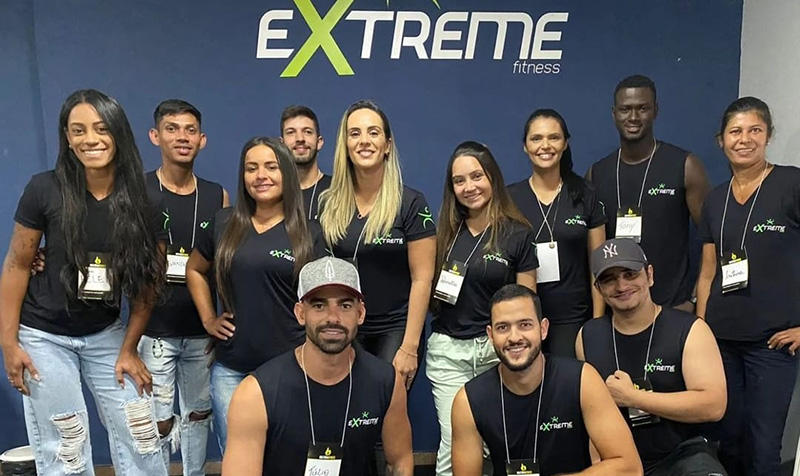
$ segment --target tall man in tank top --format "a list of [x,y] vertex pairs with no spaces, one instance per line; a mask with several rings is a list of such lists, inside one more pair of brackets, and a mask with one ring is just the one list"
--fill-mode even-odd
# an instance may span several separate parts
[[243,381],[234,393],[228,415],[228,437],[222,472],[224,476],[298,475],[362,476],[369,473],[374,445],[382,437],[389,475],[413,476],[413,457],[404,383],[391,365],[352,345],[366,314],[357,269],[349,262],[333,257],[325,257],[304,265],[298,280],[298,302],[294,309],[298,322],[306,329],[306,340],[302,345],[265,363]]
[[[495,476],[526,474],[542,475],[577,474],[642,475],[642,469],[631,435],[602,380],[593,368],[576,360],[541,354],[541,343],[546,338],[549,322],[543,318],[538,296],[526,287],[511,283],[497,291],[491,301],[491,320],[487,332],[501,363],[468,382],[456,395],[452,411],[452,450],[453,472],[455,476],[482,476],[484,443],[488,446]],[[590,440],[596,446],[601,460],[593,465],[589,454]]]
[[285,108],[282,113],[280,123],[281,139],[292,153],[296,164],[305,206],[306,215],[309,220],[316,220],[318,216],[319,195],[330,186],[332,177],[323,173],[318,167],[318,153],[324,145],[324,140],[320,132],[319,121],[314,111],[303,105],[293,105]]
[[596,285],[613,314],[587,322],[579,334],[576,343],[576,356],[594,366],[605,379],[607,387],[631,428],[647,476],[702,476],[727,474],[709,450],[709,445],[701,435],[699,423],[717,421],[724,415],[727,401],[725,378],[721,357],[714,337],[706,322],[689,313],[655,304],[650,295],[654,272],[643,251],[633,240],[612,238],[591,254],[591,266]]
[[656,285],[652,288],[653,300],[658,304],[693,311],[697,293],[689,289],[692,279],[689,274],[689,217],[697,225],[700,221],[703,201],[710,188],[704,167],[699,158],[687,151],[668,143],[655,140],[653,128],[658,112],[656,86],[648,77],[636,75],[625,78],[615,87],[612,114],[620,139],[620,147],[591,166],[585,177],[594,184],[608,220],[606,227],[606,237],[631,238],[640,244],[650,258],[656,272]]

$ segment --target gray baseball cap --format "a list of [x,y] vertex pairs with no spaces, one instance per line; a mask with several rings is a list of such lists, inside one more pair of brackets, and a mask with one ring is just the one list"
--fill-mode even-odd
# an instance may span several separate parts
[[616,267],[620,267],[635,271],[639,271],[645,267],[647,263],[647,259],[643,250],[634,240],[626,238],[614,238],[606,241],[596,249],[592,251],[591,258],[591,271],[595,279],[607,270]]
[[358,272],[354,265],[344,260],[330,256],[326,256],[306,264],[300,271],[298,283],[298,299],[301,301],[311,293],[324,287],[332,286],[343,287],[363,301]]

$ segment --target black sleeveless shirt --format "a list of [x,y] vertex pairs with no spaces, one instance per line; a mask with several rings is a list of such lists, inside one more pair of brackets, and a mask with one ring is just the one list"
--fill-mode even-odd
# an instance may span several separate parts
[[[696,317],[686,312],[664,307],[656,320],[648,362],[645,362],[652,326],[635,335],[625,335],[615,331],[620,370],[629,374],[632,379],[642,378],[647,366],[647,377],[655,392],[677,392],[686,390],[682,369],[682,359],[686,340]],[[673,452],[680,443],[699,434],[698,426],[660,418],[660,422],[650,425],[633,427],[632,433],[645,469],[652,467]],[[585,360],[598,370],[602,378],[606,379],[617,370],[614,353],[611,317],[606,316],[588,321],[583,327],[582,338]],[[628,408],[621,408],[622,415],[628,420]]]
[[[393,367],[368,353],[356,349],[356,356],[352,368],[352,392],[349,412],[345,415],[350,381],[347,377],[335,385],[324,386],[309,379],[316,443],[341,443],[343,425],[346,421],[346,431],[344,441],[344,455],[340,475],[345,476],[361,476],[368,473],[375,443],[380,439],[385,415],[391,401],[395,375]],[[297,361],[294,349],[267,362],[252,373],[261,388],[267,411],[268,421],[267,441],[264,453],[263,476],[301,475],[305,467],[311,436],[307,391],[303,372]]]
[[[651,289],[653,300],[659,304],[672,307],[685,302],[689,296],[689,273],[688,250],[690,213],[686,203],[686,192],[684,184],[685,161],[690,152],[659,140],[659,145],[652,159],[642,195],[641,206],[643,216],[641,246],[655,270],[655,284]],[[606,237],[615,237],[618,205],[617,188],[617,149],[591,167],[591,179],[596,188],[598,198],[603,203],[608,221],[606,227]],[[637,205],[648,161],[632,166],[620,160],[619,175],[619,200],[623,207]]]
[[[539,422],[537,427],[537,410],[541,386],[529,395],[519,396],[503,387],[509,455],[512,460],[533,458],[536,435],[538,430],[538,445],[537,456],[542,475],[579,472],[591,466],[589,451],[589,437],[583,421],[580,399],[583,363],[570,359],[547,355],[545,363],[544,384]],[[464,386],[477,429],[490,451],[495,476],[505,476],[506,452],[503,429],[503,414],[501,408],[499,368],[495,367],[472,379]]]

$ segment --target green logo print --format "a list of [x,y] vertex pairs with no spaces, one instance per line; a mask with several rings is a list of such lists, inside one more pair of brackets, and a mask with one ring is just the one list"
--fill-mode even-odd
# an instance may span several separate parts
[[665,372],[674,373],[676,366],[674,365],[665,365],[662,358],[656,358],[653,363],[646,363],[644,367],[645,371],[649,373],[658,372]]
[[277,258],[281,258],[291,262],[295,262],[295,258],[292,254],[292,250],[288,249],[282,250],[272,250],[268,253],[272,256]]
[[582,219],[580,214],[576,214],[574,217],[566,219],[565,222],[566,225],[579,225],[586,226],[586,222]]
[[163,225],[163,229],[168,229],[170,220],[170,216],[169,215],[166,211],[162,211],[162,215],[165,217]]
[[338,75],[343,76],[354,75],[353,70],[331,34],[332,30],[342,18],[355,0],[337,0],[325,16],[322,19],[310,0],[294,0],[295,4],[311,30],[311,34],[281,74],[281,77],[297,77],[304,68],[317,49],[322,48]]
[[400,237],[396,238],[393,238],[392,233],[390,233],[382,237],[375,237],[371,243],[375,245],[394,244],[403,244],[404,238]]
[[552,430],[569,429],[573,428],[573,421],[565,422],[561,422],[559,416],[553,416],[550,420],[542,423],[539,428],[541,432],[548,432]]
[[358,428],[361,426],[366,426],[377,425],[379,418],[370,418],[369,412],[364,411],[366,412],[362,412],[361,416],[352,418],[348,423],[349,428]]
[[776,225],[773,219],[767,219],[766,223],[758,224],[754,225],[753,230],[756,233],[764,233],[765,231],[769,231],[781,233],[785,233],[785,225]]
[[675,189],[667,189],[665,183],[661,183],[656,187],[649,189],[648,194],[652,196],[661,195],[675,195]]
[[206,229],[208,227],[209,223],[209,221],[204,221],[200,223],[201,230],[202,229]]
[[424,219],[423,220],[422,224],[424,229],[427,229],[427,223],[429,222],[433,225],[434,225],[434,221],[432,217],[432,213],[430,212],[429,207],[425,207],[423,212],[418,212],[418,216],[422,217]]

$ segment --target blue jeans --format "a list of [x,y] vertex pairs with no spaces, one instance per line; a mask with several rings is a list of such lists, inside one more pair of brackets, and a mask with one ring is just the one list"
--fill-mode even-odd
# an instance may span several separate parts
[[[139,353],[152,374],[155,411],[156,418],[161,426],[165,421],[171,429],[169,435],[162,434],[162,453],[168,468],[170,450],[176,451],[179,440],[182,458],[184,476],[204,476],[204,469],[211,411],[209,356],[204,353],[210,338],[153,338],[143,335],[139,347]],[[177,385],[180,416],[174,415],[174,408],[176,384]]]
[[239,372],[224,366],[217,361],[212,365],[211,372],[211,390],[213,425],[218,441],[221,453],[224,454],[227,438],[227,415],[232,396],[236,388],[247,375],[246,373]]
[[125,332],[122,322],[118,321],[102,331],[86,336],[72,337],[53,334],[20,325],[19,344],[30,356],[39,373],[40,381],[36,381],[26,372],[25,379],[31,395],[23,398],[28,437],[34,451],[38,476],[60,476],[66,474],[94,476],[87,410],[81,387],[81,377],[94,397],[102,421],[108,432],[109,445],[115,472],[119,476],[166,476],[167,472],[160,454],[160,446],[151,398],[138,396],[135,382],[126,375],[124,389],[116,382],[115,365]]
[[782,437],[797,374],[798,359],[784,350],[769,350],[765,343],[738,342],[718,340],[727,379],[728,405],[722,421],[715,425],[713,436],[720,440],[720,459],[731,476],[778,476],[780,472]]

